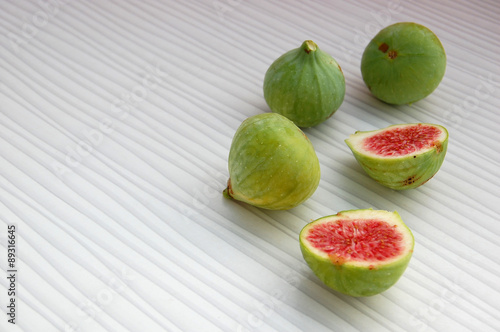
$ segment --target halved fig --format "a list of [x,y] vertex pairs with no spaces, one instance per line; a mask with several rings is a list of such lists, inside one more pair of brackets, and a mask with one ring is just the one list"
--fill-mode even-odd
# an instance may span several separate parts
[[386,128],[372,131],[358,131],[345,140],[356,159],[368,175],[384,186],[398,190],[415,188],[423,184],[433,177],[442,165],[447,150],[448,138],[448,131],[441,125],[423,123],[393,125]]
[[300,233],[300,246],[304,259],[315,274],[325,285],[339,292],[355,297],[370,296],[378,294],[386,290],[395,284],[405,271],[412,256],[414,245],[414,239],[410,230],[403,222],[398,213],[381,210],[363,209],[345,211],[318,219],[306,225]]

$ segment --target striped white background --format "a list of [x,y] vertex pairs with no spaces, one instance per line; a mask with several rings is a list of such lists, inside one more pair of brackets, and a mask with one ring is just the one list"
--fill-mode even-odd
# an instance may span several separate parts
[[[137,1],[1,0],[0,11],[0,266],[6,275],[6,225],[17,225],[18,282],[16,326],[6,321],[8,279],[0,275],[0,331],[450,331],[500,331],[500,113],[500,40],[500,5],[496,0],[450,1],[253,1],[231,0],[197,1]],[[221,193],[227,181],[227,157],[233,133],[245,117],[269,111],[262,95],[262,81],[268,66],[282,53],[298,46],[306,39],[312,39],[342,65],[347,84],[346,100],[334,116],[319,126],[305,130],[316,149],[323,170],[319,189],[305,204],[288,211],[266,211],[223,199]],[[380,295],[359,299],[340,295],[324,287],[306,266],[299,251],[298,233],[308,221],[343,210],[368,207],[398,211],[416,236],[415,254],[406,273],[394,287]],[[439,36],[448,54],[448,68],[443,82],[431,96],[411,106],[394,107],[379,102],[368,93],[358,68],[365,44],[383,26],[400,21],[416,21],[429,27]],[[364,174],[343,141],[350,133],[406,122],[429,122],[445,125],[451,132],[448,153],[439,174],[421,188],[399,193],[380,186]]]

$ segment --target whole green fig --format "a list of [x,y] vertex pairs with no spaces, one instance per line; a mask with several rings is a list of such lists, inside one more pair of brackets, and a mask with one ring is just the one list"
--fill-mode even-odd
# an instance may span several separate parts
[[389,26],[381,30],[369,43],[364,51],[361,62],[361,69],[363,80],[373,95],[384,102],[397,105],[413,103],[426,97],[436,89],[445,74],[446,64],[446,55],[443,47],[437,36],[430,30],[422,25],[410,22],[401,22]]
[[311,40],[306,40],[299,48],[289,51],[281,56],[271,64],[265,75],[263,90],[265,99],[271,110],[288,118],[300,127],[311,127],[321,123],[331,116],[342,104],[345,94],[345,81],[343,73],[339,65],[333,57],[319,49],[317,45]]
[[225,197],[235,199],[262,208],[276,210],[290,209],[302,203],[314,193],[319,183],[320,177],[320,168],[318,159],[312,144],[306,136],[294,123],[283,116],[273,113],[265,113],[250,117],[244,121],[237,130],[233,138],[229,154],[228,162],[229,176],[228,185],[224,192]]

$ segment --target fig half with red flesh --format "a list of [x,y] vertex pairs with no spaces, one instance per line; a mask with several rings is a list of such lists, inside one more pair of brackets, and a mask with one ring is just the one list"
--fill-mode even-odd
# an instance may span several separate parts
[[376,295],[386,290],[395,284],[406,270],[413,252],[414,239],[410,230],[403,222],[398,213],[381,210],[363,209],[357,210],[342,211],[335,215],[320,218],[306,225],[300,233],[300,246],[304,259],[315,274],[328,287],[345,294],[357,297]]
[[386,128],[372,131],[358,131],[345,140],[356,159],[368,175],[384,186],[398,190],[415,188],[423,184],[433,177],[440,168],[446,155],[448,140],[448,132],[443,126],[425,123],[416,123],[412,124],[405,124],[393,125]]

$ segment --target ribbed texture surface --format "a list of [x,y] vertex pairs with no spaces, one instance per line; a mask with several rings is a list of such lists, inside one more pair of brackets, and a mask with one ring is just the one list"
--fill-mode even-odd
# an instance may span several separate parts
[[[1,268],[7,274],[7,225],[17,225],[17,325],[7,323],[8,279],[0,277],[1,331],[466,331],[500,331],[500,116],[499,3],[494,0],[358,2],[288,1],[78,1],[47,0],[0,2],[0,200]],[[335,58],[344,71],[347,87],[345,101],[333,117],[317,127],[305,130],[316,150],[323,170],[319,188],[308,202],[290,211],[265,211],[222,198],[227,179],[227,157],[233,133],[246,117],[268,111],[261,88],[267,67],[284,52],[297,47],[308,38]],[[401,280],[385,293],[369,298],[350,298],[326,289],[303,262],[297,234],[308,221],[340,211],[367,207],[398,211],[416,237],[414,256]],[[443,82],[431,96],[411,106],[393,107],[374,100],[363,83],[359,69],[361,54],[368,40],[385,25],[400,21],[415,21],[427,26],[439,36],[448,54],[448,68]],[[375,183],[361,170],[344,141],[352,132],[414,121],[446,125],[450,133],[448,153],[441,169],[432,180],[420,188],[404,192],[391,191]]]

